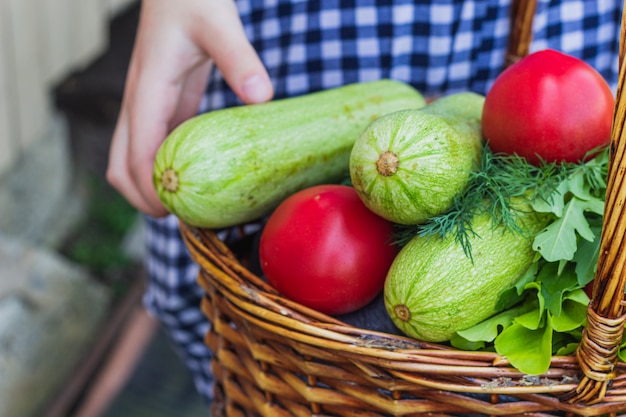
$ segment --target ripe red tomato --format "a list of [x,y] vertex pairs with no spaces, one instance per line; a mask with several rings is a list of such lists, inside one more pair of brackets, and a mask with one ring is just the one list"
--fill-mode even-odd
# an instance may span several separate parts
[[598,72],[582,60],[557,51],[548,49],[530,54],[501,73],[486,95],[482,123],[484,137],[493,151],[522,156],[534,164],[539,164],[539,157],[548,162],[580,162],[587,152],[609,143],[610,139],[614,98],[609,86]]
[[340,185],[322,185],[307,188],[292,195],[282,202],[271,215],[262,232],[259,247],[259,255],[262,270],[269,283],[287,298],[326,314],[335,315],[355,311],[372,301],[383,288],[387,272],[397,252],[396,246],[389,243],[393,229],[393,224],[370,211],[362,202],[352,187]]

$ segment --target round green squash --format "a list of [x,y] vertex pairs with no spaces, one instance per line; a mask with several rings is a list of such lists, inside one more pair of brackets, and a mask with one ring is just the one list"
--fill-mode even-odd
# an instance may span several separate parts
[[444,238],[437,236],[416,236],[399,252],[388,273],[384,289],[385,306],[390,316],[398,328],[407,335],[423,341],[440,342],[449,340],[455,332],[468,328],[497,313],[496,305],[501,292],[512,287],[528,270],[536,255],[532,247],[533,238],[545,225],[545,217],[529,211],[517,219],[523,233],[510,231],[494,224],[491,215],[483,213],[475,216],[471,226],[476,235],[469,236],[472,249],[471,260],[451,233]]
[[350,157],[350,176],[354,187],[367,207],[384,218],[399,224],[419,224],[449,209],[455,198],[466,186],[471,171],[477,167],[482,147],[481,115],[485,97],[478,94],[466,92],[442,97],[421,109],[408,109],[385,115],[369,125],[354,144]]

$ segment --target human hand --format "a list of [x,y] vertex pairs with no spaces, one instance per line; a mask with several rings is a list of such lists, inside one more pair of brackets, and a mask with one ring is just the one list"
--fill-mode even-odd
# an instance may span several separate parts
[[242,101],[247,104],[271,100],[273,89],[266,70],[246,37],[235,5],[232,0],[147,0],[142,2],[142,6],[135,44],[129,67],[121,110],[112,140],[106,177],[109,183],[119,191],[138,210],[158,218],[167,214],[156,193],[152,180],[154,158],[160,145],[173,128],[196,113],[208,80],[208,76],[212,63],[219,68],[228,84]]

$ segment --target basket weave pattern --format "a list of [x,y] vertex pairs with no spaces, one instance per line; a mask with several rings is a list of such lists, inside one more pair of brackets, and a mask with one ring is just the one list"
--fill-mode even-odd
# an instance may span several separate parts
[[[206,292],[201,308],[212,324],[205,341],[214,353],[213,368],[217,385],[213,415],[234,417],[331,416],[351,417],[481,415],[574,416],[618,415],[626,413],[626,364],[617,358],[626,319],[624,308],[624,288],[626,281],[626,183],[626,137],[626,99],[621,92],[626,80],[626,67],[623,63],[625,23],[623,19],[619,63],[620,71],[611,142],[607,194],[599,260],[594,285],[594,296],[588,308],[587,322],[576,354],[552,358],[550,368],[542,375],[530,376],[519,373],[504,357],[488,352],[461,351],[444,345],[425,343],[404,337],[357,328],[288,300],[246,268],[245,263],[210,230],[198,229],[181,223],[181,233],[193,259],[201,266],[198,281]],[[512,6],[510,43],[506,56],[507,66],[527,54],[532,36],[532,21],[536,1],[514,0]]]
[[199,282],[207,293],[201,308],[213,325],[205,340],[215,355],[213,367],[217,383],[214,416],[414,416],[426,413],[433,415],[579,415],[594,416],[626,411],[626,364],[619,362],[612,367],[614,376],[610,384],[604,384],[605,396],[593,405],[569,401],[579,388],[581,369],[576,356],[553,357],[550,369],[541,376],[527,376],[512,368],[506,358],[487,352],[468,352],[397,336],[355,328],[283,298],[270,286],[246,269],[227,246],[211,231],[192,228],[182,224],[181,231],[192,256],[201,266]]

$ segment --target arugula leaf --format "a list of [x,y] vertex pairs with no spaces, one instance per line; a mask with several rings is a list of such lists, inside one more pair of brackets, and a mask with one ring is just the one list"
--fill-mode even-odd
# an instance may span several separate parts
[[526,295],[524,301],[491,317],[470,328],[457,332],[451,340],[451,345],[457,348],[471,350],[489,349],[492,343],[497,353],[507,357],[515,368],[525,373],[536,374],[545,372],[549,366],[551,355],[557,352],[562,354],[571,353],[581,338],[579,329],[586,323],[586,308],[589,300],[583,290],[578,287],[573,267],[567,268],[567,273],[555,279],[554,272],[558,269],[557,265],[548,263],[540,270],[536,281],[526,283],[521,291]]
[[577,278],[573,267],[570,266],[564,269],[561,273],[557,273],[558,265],[555,263],[545,263],[537,275],[537,283],[541,283],[541,293],[545,300],[545,307],[555,316],[561,315],[561,309],[564,298],[564,293],[571,291],[579,287]]
[[545,213],[551,213],[557,217],[561,217],[566,203],[565,198],[567,194],[567,186],[562,182],[556,186],[552,192],[541,198],[536,198],[531,202],[531,206],[535,211]]
[[546,227],[545,230],[536,236],[533,245],[533,249],[537,251],[548,261],[552,262],[562,260],[572,260],[577,249],[577,234],[587,241],[594,241],[596,237],[594,233],[591,229],[585,215],[587,211],[594,213],[603,212],[604,206],[604,202],[594,198],[589,200],[582,200],[574,196],[565,206],[561,216]]
[[[553,345],[560,346],[554,351],[554,355],[565,356],[574,353],[579,343],[578,341],[565,342],[560,339],[564,339],[564,337],[559,337],[557,341],[555,341],[555,336],[567,336],[567,334],[561,333],[553,333]],[[580,338],[576,339],[580,341]]]
[[573,261],[576,265],[575,270],[579,285],[583,287],[593,280],[596,271],[600,249],[601,222],[601,218],[589,221],[592,224],[591,229],[597,238],[590,242],[585,240],[580,243],[577,251],[575,254]]
[[586,312],[589,299],[583,290],[579,289],[566,294],[563,299],[562,308],[559,309],[561,314],[552,316],[552,322],[554,331],[559,332],[567,332],[578,328],[586,323]]
[[536,275],[540,265],[535,261],[526,272],[514,286],[502,292],[499,297],[495,307],[498,311],[506,309],[511,307],[523,300],[525,296],[524,292],[526,288],[526,285],[535,281]]
[[[559,310],[560,314],[554,315],[549,310],[542,314],[542,308],[537,308],[527,312],[515,318],[512,325],[504,328],[500,334],[496,336],[494,346],[497,353],[508,358],[512,365],[522,372],[529,374],[540,374],[545,372],[549,367],[552,355],[555,351],[563,354],[572,352],[580,339],[569,335],[565,336],[567,332],[578,329],[585,324],[588,299],[582,290],[578,289],[563,296],[563,305]],[[502,313],[501,316],[511,316]],[[552,343],[557,339],[558,343]]]
[[470,342],[493,342],[502,329],[509,327],[513,323],[515,318],[537,308],[537,306],[530,303],[526,303],[504,311],[489,318],[467,329],[457,332],[451,341],[453,346],[460,347],[460,344]]
[[506,356],[513,366],[522,372],[529,374],[540,374],[545,372],[549,367],[552,355],[552,338],[553,332],[550,315],[548,314],[541,324],[533,329],[526,327],[518,320],[511,326],[503,330],[501,334],[495,339],[495,348],[497,353],[503,356]]
[[[538,303],[537,308],[531,310],[515,318],[514,322],[525,327],[526,328],[532,330],[536,330],[540,328],[544,325],[545,300],[540,290],[536,292],[536,296]],[[540,286],[536,283],[533,283],[528,285],[531,286]]]

